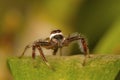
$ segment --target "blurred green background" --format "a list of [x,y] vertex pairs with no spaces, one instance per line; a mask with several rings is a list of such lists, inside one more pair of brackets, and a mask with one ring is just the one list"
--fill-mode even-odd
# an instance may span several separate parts
[[[44,38],[48,37],[51,30],[57,29],[61,29],[65,35],[66,36],[74,32],[78,32],[83,34],[87,37],[89,45],[90,51],[91,53],[98,54],[120,54],[120,4],[120,0],[0,0],[0,80],[12,80],[12,78],[6,66],[6,60],[8,56],[20,55],[23,50],[25,45],[31,42],[40,38]],[[72,52],[68,49],[65,50],[69,52],[68,53]],[[45,53],[49,52],[46,49]],[[31,53],[31,51],[30,51],[26,53]]]

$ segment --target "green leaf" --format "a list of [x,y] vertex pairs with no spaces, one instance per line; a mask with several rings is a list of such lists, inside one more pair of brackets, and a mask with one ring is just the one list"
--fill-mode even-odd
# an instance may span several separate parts
[[15,58],[17,57],[12,57],[8,59],[8,64],[11,72],[14,78],[14,80],[119,80],[116,78],[119,78],[120,74],[120,55],[114,56],[116,55],[95,55],[91,58],[87,59],[87,61],[86,66],[82,66],[82,64],[84,57],[82,55],[78,55],[76,56],[66,56],[62,57],[56,56],[47,56],[47,58],[49,62],[54,69],[55,70],[50,69],[49,67],[45,65],[43,61],[38,57],[34,60],[33,59],[29,57],[25,57],[21,59]]

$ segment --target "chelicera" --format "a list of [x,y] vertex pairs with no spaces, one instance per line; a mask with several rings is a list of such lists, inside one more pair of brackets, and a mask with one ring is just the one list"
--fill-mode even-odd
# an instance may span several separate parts
[[21,56],[20,57],[20,58],[23,57],[23,56],[28,48],[32,48],[32,58],[35,59],[35,53],[36,55],[35,50],[38,49],[40,54],[40,55],[42,59],[45,63],[46,65],[50,66],[50,65],[47,60],[43,52],[41,47],[43,47],[47,49],[52,49],[53,51],[53,55],[57,55],[56,54],[59,48],[60,50],[60,54],[62,57],[62,53],[61,51],[63,47],[68,46],[71,42],[76,41],[78,41],[79,47],[82,53],[84,53],[85,57],[83,64],[85,64],[87,56],[89,55],[89,50],[87,42],[84,36],[78,33],[72,34],[65,38],[64,35],[63,35],[61,30],[53,30],[52,32],[51,30],[50,36],[47,38],[43,40],[40,39],[35,41],[31,44],[28,44],[25,48]]

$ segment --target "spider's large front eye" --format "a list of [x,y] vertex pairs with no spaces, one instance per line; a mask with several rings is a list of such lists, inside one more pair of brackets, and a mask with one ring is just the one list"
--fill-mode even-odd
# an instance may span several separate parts
[[52,37],[55,39],[60,40],[64,39],[63,38],[63,36],[61,35],[56,35]]

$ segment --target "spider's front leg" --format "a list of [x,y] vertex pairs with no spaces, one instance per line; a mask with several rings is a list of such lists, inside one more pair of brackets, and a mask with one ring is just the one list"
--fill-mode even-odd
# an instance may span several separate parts
[[36,46],[39,51],[41,57],[45,63],[46,65],[50,67],[50,65],[47,60],[43,53],[42,48],[41,50],[41,46],[37,45]]
[[27,50],[27,49],[32,47],[32,58],[35,59],[35,53],[36,55],[35,50],[38,49],[40,54],[40,55],[42,59],[45,63],[47,66],[51,68],[46,58],[43,53],[42,48],[41,50],[41,46],[48,46],[50,44],[47,42],[35,41],[35,42],[26,46],[22,54],[19,58],[22,58]]
[[27,49],[32,47],[31,43],[30,45],[27,45],[24,49],[23,54],[22,52],[21,56],[18,57],[21,58],[22,58],[27,50],[29,50]]
[[74,41],[78,41],[79,47],[82,53],[84,53],[85,58],[83,62],[83,65],[87,64],[86,63],[87,58],[90,57],[89,54],[89,50],[87,42],[85,38],[83,38],[85,37],[80,35],[80,34],[77,34],[70,36],[67,38],[66,39],[64,42],[64,45],[68,45],[70,43]]
[[27,50],[29,50],[27,49],[32,47],[32,58],[35,59],[36,52],[35,54],[36,47],[34,43],[32,44],[30,44],[26,46],[23,52],[19,58],[22,58]]

